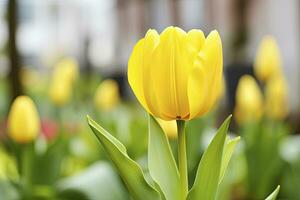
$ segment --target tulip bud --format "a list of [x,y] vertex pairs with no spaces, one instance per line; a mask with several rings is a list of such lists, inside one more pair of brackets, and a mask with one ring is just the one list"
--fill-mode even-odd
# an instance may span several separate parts
[[285,80],[282,76],[276,76],[278,77],[274,77],[268,81],[265,90],[265,98],[266,96],[265,103],[265,108],[266,114],[269,118],[273,119],[277,119],[279,120],[283,119],[287,116],[288,112],[288,95],[287,84]]
[[120,100],[118,83],[115,81],[111,79],[106,79],[108,80],[104,80],[98,87],[95,94],[94,98],[94,102],[96,106],[98,109],[107,111],[112,109],[118,104]]
[[177,127],[176,120],[168,121],[163,120],[158,118],[156,118],[157,121],[167,136],[168,138],[172,139],[176,139],[177,137]]
[[49,92],[48,94],[50,98],[53,103],[59,106],[62,106],[66,104],[70,101],[72,94],[72,86],[69,82],[64,79],[60,78],[53,80],[50,86]]
[[34,103],[29,97],[25,96],[20,96],[15,99],[15,100],[12,105],[8,118],[8,131],[9,135],[15,142],[20,143],[28,143],[34,140],[38,135],[40,131],[40,121],[37,109],[36,108]]
[[78,71],[78,65],[76,61],[74,59],[70,58],[65,58],[58,63],[55,68],[53,74],[48,95],[53,103],[59,106],[62,106],[68,103],[72,97],[72,93],[73,85],[78,76],[79,72]]
[[280,51],[275,39],[271,36],[265,36],[261,42],[259,47],[257,53],[254,65],[255,73],[258,78],[262,81],[266,81],[270,79],[273,76],[277,76],[275,75],[281,74],[281,69],[282,67]]
[[63,79],[64,79],[72,84],[74,83],[78,76],[79,72],[78,65],[77,61],[72,58],[66,58],[62,60],[55,66],[55,69],[53,75],[54,79],[55,77],[59,77]]
[[236,93],[236,104],[234,112],[234,117],[235,115],[236,121],[240,124],[246,123],[248,122],[252,122],[260,119],[263,113],[263,96],[259,87],[256,82],[254,78],[248,75],[244,75],[239,81]]

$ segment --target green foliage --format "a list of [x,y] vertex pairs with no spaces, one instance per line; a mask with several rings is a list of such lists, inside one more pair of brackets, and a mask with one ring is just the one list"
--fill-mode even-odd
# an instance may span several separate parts
[[275,200],[276,199],[280,189],[280,186],[277,186],[277,187],[273,193],[268,196],[265,200]]
[[202,199],[215,199],[218,189],[221,172],[223,156],[223,151],[225,144],[225,140],[231,117],[231,116],[226,119],[205,152],[199,164],[199,165],[194,185],[188,195],[187,199],[191,200]]
[[0,181],[0,189],[1,199],[5,200],[9,200],[18,199],[20,198],[20,196],[16,187],[11,183],[7,181],[1,180]]
[[187,157],[189,176],[189,183],[192,184],[197,171],[197,168],[201,158],[201,156],[203,153],[203,146],[202,148],[201,143],[203,136],[203,134],[206,130],[211,124],[211,121],[213,121],[209,115],[205,117],[192,120],[187,123],[186,124],[186,129]]
[[226,143],[224,151],[222,163],[220,177],[219,182],[220,184],[224,176],[230,160],[233,154],[235,148],[237,144],[240,139],[240,137],[237,137],[233,139],[228,139],[230,140]]
[[36,153],[34,156],[32,163],[32,173],[31,171],[32,176],[32,180],[33,184],[44,185],[52,185],[59,179],[61,172],[61,165],[63,160],[67,153],[66,154],[67,148],[67,141],[61,137],[57,139],[51,144],[46,148],[44,152]]
[[88,117],[88,123],[98,139],[101,143],[106,151],[109,155],[116,168],[117,168],[119,173],[126,185],[129,191],[134,199],[156,200],[160,199],[160,195],[154,187],[149,184],[146,180],[144,175],[139,165],[128,156],[125,146],[95,122]]
[[[284,163],[280,156],[279,151],[280,145],[282,140],[286,134],[286,130],[281,123],[277,122],[263,121],[264,122],[253,124],[249,124],[243,127],[242,133],[245,143],[245,152],[247,163],[248,173],[247,177],[248,185],[248,197],[255,199],[263,199],[273,188],[277,186],[279,181],[278,179],[283,169]],[[265,168],[268,167],[268,170]]]
[[[115,165],[119,173],[126,185],[133,199],[166,200],[182,200],[181,192],[181,184],[180,177],[176,163],[171,150],[169,142],[164,132],[154,118],[150,115],[149,122],[148,167],[150,176],[146,179],[139,165],[129,157],[123,144],[88,117],[88,123]],[[188,200],[196,200],[200,199],[215,200],[217,197],[218,191],[233,152],[240,137],[232,139],[227,139],[227,133],[231,117],[230,115],[224,122],[214,137],[204,153],[200,162],[194,184],[187,197]],[[279,191],[278,187],[266,200],[275,200]]]
[[300,195],[300,183],[299,179],[300,175],[300,145],[299,147],[300,140],[300,136],[298,135],[291,135],[290,137],[285,140],[281,148],[281,153],[284,158],[286,163],[283,170],[282,179],[280,183],[281,187],[280,197],[282,197],[286,199],[299,199]]
[[155,119],[151,116],[149,116],[149,134],[148,157],[148,161],[149,171],[151,176],[155,182],[159,185],[167,200],[176,200],[180,199],[180,181],[179,174],[174,157],[173,157],[169,143],[167,138],[165,134]]
[[[102,200],[125,200],[129,199],[128,195],[124,187],[119,178],[111,166],[107,163],[102,161],[103,162],[98,162],[89,167],[80,173],[74,176],[66,178],[62,180],[57,184],[58,196],[63,199],[73,200],[74,199]],[[75,192],[76,196],[73,196]]]

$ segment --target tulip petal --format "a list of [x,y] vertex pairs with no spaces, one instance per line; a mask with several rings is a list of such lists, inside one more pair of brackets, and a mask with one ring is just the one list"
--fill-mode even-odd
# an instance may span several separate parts
[[[215,103],[220,92],[222,80],[223,61],[222,50],[222,45],[220,37],[217,31],[212,31],[207,37],[203,46],[195,62],[194,68],[191,73],[189,79],[188,92],[190,108],[190,119],[201,116],[210,110]],[[199,79],[204,79],[202,73],[206,74],[205,75],[205,82]]]
[[280,75],[282,72],[281,73],[282,64],[280,50],[278,46],[275,38],[271,36],[265,36],[259,46],[254,64],[254,70],[256,75],[260,80],[265,81],[276,75]]
[[159,41],[159,37],[158,33],[154,30],[149,30],[146,35],[145,38],[141,39],[135,46],[132,53],[128,63],[128,80],[131,87],[135,95],[144,108],[150,113],[151,113],[155,115],[155,113],[152,108],[156,106],[149,106],[147,102],[151,102],[146,100],[145,95],[145,91],[144,93],[145,87],[149,88],[147,85],[149,82],[147,75],[150,61],[151,61],[151,56],[153,51],[157,45],[158,41]]
[[153,54],[151,73],[153,77],[155,95],[160,98],[158,102],[159,102],[159,107],[163,109],[161,114],[165,120],[176,119],[177,118],[185,119],[189,114],[189,110],[187,94],[187,80],[189,72],[192,66],[191,61],[188,56],[188,46],[187,35],[182,29],[175,27],[169,27],[163,31],[160,37],[160,42]]
[[205,37],[203,32],[201,30],[195,29],[190,30],[187,34],[188,40],[191,45],[192,49],[193,47],[192,51],[195,51],[197,53],[200,51],[205,41]]
[[191,119],[196,117],[201,109],[202,109],[204,102],[207,97],[206,98],[206,94],[208,91],[207,82],[206,80],[207,78],[205,74],[205,70],[203,65],[200,59],[199,59],[195,61],[194,67],[189,77],[188,86],[188,93],[190,110],[190,114],[189,118]]
[[223,69],[223,65],[222,44],[221,39],[217,31],[212,31],[207,38],[204,46],[202,51],[205,56],[206,56],[205,69],[209,70],[208,71],[208,74],[209,80],[208,84],[210,88],[208,91],[208,99],[201,112],[199,112],[198,116],[202,115],[209,111],[215,103],[219,95],[221,89],[222,77]]
[[252,76],[248,75],[245,75],[240,78],[237,88],[236,93],[236,105],[234,110],[236,121],[240,124],[242,124],[246,122],[258,120],[262,116],[263,104],[263,95],[256,81]]

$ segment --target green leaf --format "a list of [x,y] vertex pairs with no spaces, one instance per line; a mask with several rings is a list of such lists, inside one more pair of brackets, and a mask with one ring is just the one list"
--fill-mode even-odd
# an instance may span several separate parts
[[148,161],[149,171],[151,176],[155,182],[159,185],[167,200],[176,200],[180,199],[180,181],[179,174],[176,163],[171,151],[170,145],[168,141],[167,137],[160,126],[155,119],[151,116],[149,116],[149,133],[148,156]]
[[147,182],[140,166],[128,156],[125,146],[105,130],[88,116],[87,118],[89,125],[100,142],[101,143],[115,165],[119,173],[126,185],[129,191],[134,199],[156,200],[160,200],[160,194]]
[[240,137],[235,137],[234,139],[230,139],[226,144],[224,150],[224,152],[222,162],[220,177],[219,182],[220,184],[224,176],[230,160],[232,156],[234,150],[236,146],[236,145],[240,139]]
[[[60,176],[61,172],[61,164],[65,157],[68,151],[67,152],[68,143],[65,138],[61,137],[58,137],[53,143],[49,144],[46,150],[46,151],[38,153],[39,154],[34,155],[34,158],[31,164],[32,176],[32,181],[34,185],[50,185],[56,182]],[[40,141],[35,141],[38,142],[42,142]],[[47,173],[44,172],[47,171]]]
[[10,200],[17,199],[21,199],[20,193],[21,192],[17,190],[18,188],[11,182],[7,180],[4,180],[0,179],[0,191],[1,197],[0,199]]
[[[79,198],[75,198],[76,199],[83,199],[81,196],[85,196],[85,199],[94,200],[129,200],[128,194],[122,183],[118,176],[109,163],[101,161],[95,163],[78,174],[74,176],[68,177],[63,179],[57,184],[57,188],[59,192],[59,196],[68,196],[76,190],[76,197],[80,194]],[[73,199],[75,197],[67,198],[68,199]]]
[[197,200],[201,199],[210,200],[214,200],[216,196],[218,188],[221,171],[222,163],[223,152],[227,133],[231,117],[230,115],[222,125],[204,153],[199,165],[194,185],[188,195],[187,200]]
[[276,199],[280,189],[280,186],[277,186],[277,187],[273,193],[268,196],[265,200],[275,200]]

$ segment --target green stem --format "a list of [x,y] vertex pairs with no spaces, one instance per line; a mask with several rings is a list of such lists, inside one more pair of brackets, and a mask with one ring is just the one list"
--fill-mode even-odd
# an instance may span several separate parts
[[33,197],[34,199],[51,200],[55,199],[55,192],[53,188],[51,186],[47,185],[36,185],[33,189]]
[[186,148],[186,144],[185,125],[185,121],[181,120],[177,120],[178,138],[178,155],[179,169],[181,185],[181,190],[182,200],[185,200],[188,192],[188,182],[187,165]]
[[21,150],[21,175],[22,181],[25,187],[24,190],[25,199],[30,199],[32,187],[32,182],[31,178],[32,174],[31,175],[32,165],[32,160],[33,148],[33,144],[29,143],[31,144],[26,144],[22,145]]

